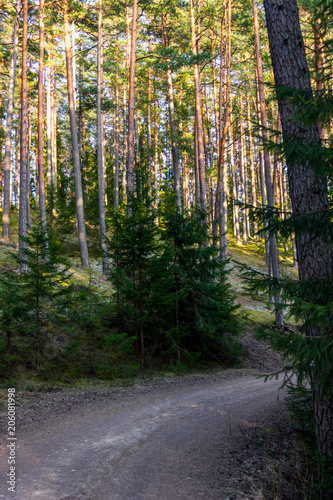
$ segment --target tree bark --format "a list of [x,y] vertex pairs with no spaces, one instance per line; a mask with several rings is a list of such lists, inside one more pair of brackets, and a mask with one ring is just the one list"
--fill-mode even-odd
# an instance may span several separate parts
[[47,232],[46,205],[45,190],[44,167],[44,157],[43,153],[44,139],[43,131],[44,127],[43,98],[43,79],[44,57],[44,20],[45,0],[40,0],[39,23],[39,56],[38,79],[38,103],[37,146],[38,182],[39,192],[39,206],[41,221],[46,238],[48,237]]
[[47,92],[46,103],[46,125],[47,123],[46,132],[47,166],[47,189],[48,203],[51,204],[52,202],[50,195],[51,193],[53,197],[52,188],[52,153],[51,146],[52,142],[51,127],[52,120],[51,113],[51,75],[52,69],[50,52],[49,54],[48,61],[48,65],[46,69],[46,88]]
[[246,145],[245,137],[244,120],[244,110],[243,103],[242,92],[239,93],[240,111],[240,136],[239,140],[240,148],[239,146],[240,164],[241,181],[242,191],[242,202],[243,206],[242,208],[243,242],[244,246],[248,244],[249,228],[249,221],[248,210],[246,206],[248,202],[248,189],[247,168]]
[[[27,190],[26,194],[27,200],[27,226],[30,227],[31,225],[31,220],[30,197],[30,162],[31,140],[32,133],[31,128],[31,87],[28,86],[27,114],[28,129],[27,146],[27,175],[26,179],[27,185]],[[30,58],[29,70],[31,71],[32,62],[32,58]]]
[[100,231],[102,255],[102,264],[103,274],[107,276],[109,275],[109,265],[107,245],[106,232],[105,195],[104,168],[103,161],[103,127],[102,104],[102,84],[103,86],[102,76],[102,0],[99,0],[98,23],[98,33],[97,56],[97,159],[98,181],[98,197],[99,213]]
[[[323,97],[324,86],[323,81],[324,77],[323,68],[324,65],[321,38],[320,27],[320,23],[318,19],[316,19],[313,26],[315,45],[314,43],[315,57],[315,76],[317,97]],[[321,140],[324,141],[325,137],[325,130],[323,124],[319,118],[318,123],[319,135]]]
[[[27,152],[28,127],[27,104],[27,41],[28,19],[28,0],[23,0],[23,16],[22,39],[22,61],[21,84],[21,125],[20,148],[20,194],[19,217],[19,257],[20,259],[24,258],[24,252],[27,247],[27,242],[24,240],[27,235],[27,167],[28,163]],[[20,267],[21,271],[26,270],[26,265],[21,263]]]
[[[320,145],[320,138],[317,123],[310,126],[295,120],[294,114],[297,110],[296,104],[289,100],[279,89],[285,87],[298,91],[307,98],[312,98],[311,85],[303,40],[300,28],[298,9],[296,0],[264,0],[269,41],[277,92],[283,134],[285,142],[293,138],[301,147],[314,141]],[[310,161],[304,158],[300,161],[286,150],[286,156],[290,194],[294,216],[298,218],[307,215],[317,216],[322,228],[326,227],[321,236],[300,233],[296,226],[296,240],[299,277],[301,281],[332,280],[333,272],[332,228],[328,200],[326,175],[315,173]],[[333,457],[333,407],[332,396],[323,396],[320,381],[314,376],[311,382],[314,403],[317,441],[319,451],[325,455]],[[325,292],[325,286],[321,285],[318,290],[316,303],[325,304],[328,299]],[[308,327],[307,335],[312,336],[321,336],[320,327]]]
[[[147,77],[148,79],[147,102],[147,182],[149,186],[151,185],[152,175],[151,169],[152,161],[152,151],[151,128],[151,67],[148,67],[148,73]],[[149,40],[148,50],[150,53],[150,42]]]
[[55,67],[53,67],[52,76],[51,99],[51,111],[52,115],[51,124],[51,152],[52,174],[52,182],[54,194],[54,214],[56,210],[57,196],[57,109],[56,88]]
[[128,139],[127,162],[127,188],[128,194],[134,194],[134,179],[135,157],[135,74],[136,52],[137,25],[138,11],[138,0],[133,0],[132,28],[131,35],[131,48],[129,58],[129,81],[128,112]]
[[74,172],[74,179],[76,206],[76,211],[81,261],[81,266],[88,268],[90,267],[86,234],[83,195],[80,166],[80,157],[78,143],[77,124],[74,99],[73,72],[70,36],[70,30],[68,8],[68,0],[63,0],[63,14],[64,20],[65,42],[67,80],[68,96],[70,121],[72,145],[73,166]]
[[[241,245],[240,231],[239,218],[239,207],[237,203],[238,201],[238,194],[236,173],[235,164],[235,155],[234,153],[235,145],[234,145],[232,125],[229,128],[230,155],[231,170],[232,180],[232,186],[233,208],[233,227],[234,231],[233,233],[236,239],[236,244]],[[230,118],[231,121],[231,115]]]
[[119,176],[120,154],[120,136],[119,113],[120,115],[119,106],[119,86],[117,81],[115,90],[116,110],[115,114],[114,135],[115,165],[114,165],[113,188],[113,206],[117,211],[119,207]]
[[154,208],[157,209],[158,207],[158,177],[159,166],[158,143],[158,114],[157,99],[156,76],[156,71],[154,71],[154,183],[153,181],[154,189]]
[[[181,210],[181,200],[180,177],[179,158],[179,154],[177,146],[177,131],[175,119],[175,110],[174,101],[173,84],[171,70],[168,65],[166,72],[167,87],[169,110],[170,129],[171,143],[172,154],[173,174],[174,186],[175,198],[176,206],[179,211]],[[166,14],[162,13],[162,22],[163,36],[164,46],[166,50],[168,47],[168,40],[167,36],[165,15]]]
[[[222,260],[226,260],[227,256],[227,191],[228,187],[227,182],[227,171],[225,159],[225,151],[227,135],[230,125],[230,103],[231,81],[231,75],[230,71],[231,67],[231,0],[228,0],[227,5],[228,17],[225,66],[226,85],[224,101],[224,109],[222,114],[222,96],[223,88],[222,84],[223,74],[222,70],[223,36],[223,19],[221,22],[221,61],[219,99],[220,103],[219,122],[219,135],[218,158],[218,177],[216,189],[215,212],[215,220],[219,220],[220,236],[220,256]],[[216,233],[216,228],[213,232]]]
[[19,24],[19,20],[21,9],[21,0],[17,0],[16,9],[16,13],[13,32],[12,55],[10,69],[10,73],[8,94],[7,113],[6,125],[5,148],[4,171],[4,186],[3,209],[2,239],[10,241],[11,237],[10,232],[10,216],[11,194],[11,161],[12,149],[11,145],[12,125],[14,100],[15,80],[16,67]]
[[[274,204],[272,186],[271,169],[270,154],[267,145],[268,136],[267,133],[268,126],[263,81],[263,74],[261,56],[257,7],[257,0],[252,0],[252,6],[254,22],[255,45],[257,73],[258,79],[259,99],[261,122],[263,142],[264,142],[264,157],[265,177],[267,200],[267,204],[269,208],[273,208]],[[276,239],[275,233],[271,231],[269,238],[269,257],[273,276],[277,281],[280,278],[278,257]],[[284,325],[283,313],[279,305],[281,302],[280,296],[275,296],[275,314],[276,322],[279,328],[282,329]]]
[[[206,189],[205,164],[203,134],[203,130],[201,106],[200,77],[200,71],[199,66],[196,62],[193,67],[194,69],[194,78],[195,100],[196,125],[197,131],[197,156],[199,180],[200,198],[200,202],[202,210],[206,210]],[[197,37],[199,37],[200,33],[196,34],[194,8],[193,0],[190,0],[190,9],[191,31],[191,41],[192,53],[195,58],[198,54]],[[198,2],[198,9],[200,4]]]
[[[257,195],[255,177],[254,161],[253,152],[253,145],[252,126],[251,122],[250,103],[248,91],[246,93],[247,115],[247,123],[249,143],[249,148],[250,170],[251,187],[252,199],[252,205],[255,209],[257,206]],[[254,237],[257,239],[258,224],[255,220],[253,224],[254,232]]]

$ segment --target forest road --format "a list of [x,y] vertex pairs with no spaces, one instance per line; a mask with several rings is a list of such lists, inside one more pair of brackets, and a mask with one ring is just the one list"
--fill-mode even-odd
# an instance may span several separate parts
[[[109,397],[97,398],[87,404],[78,404],[69,409],[52,410],[43,420],[18,431],[16,471],[17,475],[16,494],[9,492],[1,485],[0,498],[15,500],[176,500],[211,500],[227,498],[224,489],[230,477],[237,472],[237,460],[232,458],[238,447],[244,445],[246,427],[262,426],[265,415],[269,412],[282,410],[283,391],[278,391],[281,380],[264,381],[248,374],[234,376],[230,379],[218,378],[183,381],[175,381],[162,388],[126,389],[111,392]],[[0,473],[3,479],[9,466],[2,461]]]

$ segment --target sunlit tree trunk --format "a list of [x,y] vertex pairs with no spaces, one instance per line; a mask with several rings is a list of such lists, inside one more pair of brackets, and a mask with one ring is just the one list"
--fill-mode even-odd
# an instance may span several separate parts
[[133,3],[132,24],[131,39],[131,45],[129,67],[129,81],[128,112],[128,139],[127,162],[127,190],[129,194],[134,194],[134,179],[135,157],[135,74],[136,52],[137,25],[138,9],[138,0],[134,0]]
[[[28,133],[27,98],[27,40],[28,18],[28,0],[23,0],[23,16],[22,39],[22,61],[21,84],[21,125],[20,148],[20,194],[19,217],[19,258],[24,258],[24,251],[27,247],[27,242],[23,240],[27,235],[27,172],[28,160],[27,155],[28,149],[27,145]],[[26,265],[24,264],[20,264],[21,270],[26,270]]]
[[13,111],[14,101],[15,80],[17,53],[18,36],[21,0],[17,0],[16,7],[16,13],[13,32],[12,55],[10,69],[7,110],[6,121],[5,151],[4,168],[4,185],[3,208],[2,238],[8,241],[11,239],[10,230],[10,216],[11,194],[11,165],[12,147],[11,143]]
[[53,67],[52,77],[51,98],[51,117],[52,115],[51,124],[51,153],[52,175],[52,182],[54,194],[54,211],[55,213],[57,198],[57,109],[56,88],[55,67]]
[[[180,177],[179,158],[179,154],[177,146],[177,134],[178,132],[176,128],[175,115],[174,97],[172,76],[170,67],[168,66],[166,70],[167,89],[169,109],[170,132],[171,140],[172,159],[173,169],[174,190],[175,194],[175,199],[176,205],[178,210],[181,210],[181,200]],[[165,14],[162,12],[162,20],[163,38],[164,46],[167,50],[168,46],[168,42],[166,26]]]
[[[197,159],[199,180],[200,200],[201,207],[204,211],[206,208],[206,188],[205,165],[203,131],[201,104],[200,79],[200,71],[199,66],[196,62],[193,66],[194,72],[195,105],[196,119],[196,125],[197,133],[196,137],[197,149]],[[190,9],[191,31],[191,41],[192,53],[195,58],[198,54],[197,37],[199,34],[196,33],[194,7],[193,0],[190,0]],[[198,1],[198,6],[200,5]]]
[[46,99],[46,138],[47,160],[47,189],[48,203],[51,203],[50,197],[50,193],[52,190],[51,186],[52,182],[52,151],[51,147],[52,143],[52,136],[51,125],[52,121],[51,112],[51,76],[52,70],[50,53],[49,52],[48,65],[46,71],[46,90],[47,94]]
[[113,205],[116,210],[119,208],[119,177],[120,155],[120,134],[119,113],[120,115],[119,106],[119,85],[117,81],[115,89],[116,110],[115,114],[114,135],[114,142],[115,160],[114,165],[113,188]]
[[[152,174],[151,170],[152,160],[152,152],[151,129],[151,67],[149,67],[147,76],[148,80],[147,101],[147,180],[149,187],[151,184]],[[149,40],[148,50],[150,53],[150,42]]]
[[103,83],[102,78],[102,6],[102,0],[99,0],[98,23],[98,33],[97,56],[97,159],[98,181],[98,194],[99,216],[101,242],[103,275],[109,275],[109,265],[107,249],[106,230],[105,200],[104,198],[105,190],[103,156],[103,134],[102,99],[102,87]]
[[73,77],[72,59],[70,37],[70,29],[68,11],[68,0],[63,0],[63,10],[64,22],[65,40],[66,62],[68,96],[70,121],[72,145],[72,149],[74,176],[76,207],[77,225],[78,229],[81,263],[82,267],[90,268],[85,224],[84,207],[80,165],[80,159],[78,143],[77,125],[74,100]]
[[44,126],[43,99],[43,79],[44,57],[44,18],[45,0],[40,0],[39,21],[39,56],[38,79],[38,110],[37,114],[38,118],[37,131],[37,160],[39,197],[39,206],[41,221],[46,237],[47,235],[46,201],[45,192],[44,165],[44,157],[43,152],[44,140],[44,136],[43,132]]
[[[31,142],[32,133],[31,126],[31,88],[29,85],[28,88],[27,113],[28,128],[27,149],[27,179],[26,177],[27,185],[27,190],[26,194],[27,200],[27,224],[29,228],[31,225],[31,218],[30,195],[30,164]],[[29,71],[31,71],[32,62],[32,58],[30,58]]]
[[[268,136],[267,131],[268,127],[263,80],[263,74],[261,56],[257,7],[257,0],[252,0],[252,6],[254,22],[255,45],[256,53],[256,60],[258,80],[260,113],[261,119],[261,130],[264,143],[264,156],[265,178],[267,201],[268,207],[273,208],[274,204],[272,186],[270,154],[267,145]],[[275,233],[271,231],[269,237],[269,256],[273,278],[279,280],[280,277],[276,238]],[[283,329],[284,323],[282,308],[278,307],[281,302],[281,298],[276,295],[275,300],[276,305],[275,312],[276,322],[279,328]]]
[[[238,199],[237,182],[235,164],[235,160],[234,149],[235,147],[233,137],[233,130],[232,125],[229,128],[230,153],[231,170],[232,180],[232,186],[233,208],[233,217],[234,231],[233,233],[236,238],[236,244],[239,245],[241,244],[240,232],[239,217],[239,207],[237,204]],[[231,120],[231,115],[230,118]]]
[[227,136],[230,125],[230,104],[231,76],[230,72],[231,66],[231,0],[228,0],[227,7],[228,17],[225,62],[225,71],[226,87],[224,97],[224,109],[222,115],[222,81],[223,77],[222,68],[223,41],[223,20],[221,23],[221,60],[220,83],[220,107],[219,130],[219,143],[218,166],[218,178],[216,190],[215,213],[215,220],[219,219],[220,237],[220,256],[223,261],[227,258],[227,197],[228,193],[227,176],[227,167],[225,159],[225,152]]
[[242,196],[242,203],[243,205],[242,210],[243,244],[247,246],[249,233],[248,228],[248,215],[247,210],[245,207],[247,203],[247,165],[246,150],[245,135],[243,109],[243,105],[242,92],[239,93],[240,109],[240,135],[239,139],[240,171],[241,176]]
[[155,210],[158,206],[158,199],[157,195],[158,189],[158,181],[159,163],[158,158],[159,160],[158,151],[158,114],[157,99],[156,76],[156,72],[154,72],[154,192],[155,190],[154,206]]
[[[252,204],[255,209],[257,206],[257,196],[255,176],[254,160],[253,151],[253,141],[252,128],[250,108],[250,102],[248,92],[246,92],[247,117],[248,136],[249,140],[249,150],[250,170],[251,188],[252,200]],[[254,234],[255,238],[257,238],[256,234],[258,230],[258,226],[255,220],[253,224],[254,230]]]
[[[216,72],[215,61],[213,58],[212,63],[212,67],[213,89],[213,98],[214,116],[215,132],[216,144],[216,148],[217,158],[218,160],[219,148],[219,134],[218,119],[217,102],[216,81]],[[211,41],[212,47],[212,53],[214,54],[215,45],[214,44],[213,40]]]

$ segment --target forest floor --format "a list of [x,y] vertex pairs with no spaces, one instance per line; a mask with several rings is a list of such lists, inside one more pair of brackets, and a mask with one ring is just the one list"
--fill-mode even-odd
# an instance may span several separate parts
[[[202,375],[171,376],[138,383],[130,387],[17,394],[17,484],[16,495],[7,491],[4,482],[0,492],[0,498],[22,500],[200,500],[235,499],[240,500],[301,499],[297,492],[296,457],[283,399],[283,392],[278,390],[282,380],[265,381],[256,377],[257,370],[249,368]],[[2,432],[2,464],[0,468],[1,477],[5,479],[8,467],[6,463],[6,440]]]
[[[18,500],[237,500],[301,500],[302,466],[301,451],[295,442],[284,403],[284,391],[279,390],[282,379],[265,381],[257,374],[270,372],[282,366],[279,357],[247,334],[243,339],[245,346],[242,368],[180,376],[172,375],[138,379],[134,384],[122,387],[105,386],[57,391],[17,392],[17,484],[16,495],[8,491],[3,480],[0,492],[0,498]],[[5,415],[1,410],[1,454],[0,477],[5,478],[7,473]]]

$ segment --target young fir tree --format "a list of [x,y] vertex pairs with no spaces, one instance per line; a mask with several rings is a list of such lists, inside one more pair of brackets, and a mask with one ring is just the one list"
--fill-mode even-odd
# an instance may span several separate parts
[[93,286],[91,273],[90,273],[88,286],[82,285],[73,287],[73,292],[70,298],[70,317],[71,319],[69,327],[75,331],[71,335],[75,340],[76,346],[80,348],[80,365],[83,371],[91,376],[96,375],[96,352],[99,344],[103,339],[103,319],[107,305],[107,300],[100,291]]
[[0,370],[9,372],[13,366],[15,361],[19,361],[21,348],[27,348],[26,344],[23,340],[26,329],[26,324],[29,318],[28,309],[27,305],[23,297],[22,283],[20,274],[13,271],[3,271],[0,276],[0,327],[1,331],[0,348]]
[[166,248],[171,259],[169,265],[173,277],[172,288],[163,292],[173,297],[172,310],[165,311],[164,318],[173,318],[173,324],[168,333],[168,337],[177,348],[177,360],[180,361],[180,356],[182,352],[187,354],[192,353],[196,357],[200,356],[205,359],[212,359],[227,360],[230,356],[239,354],[239,345],[234,341],[239,329],[239,323],[234,313],[238,306],[234,305],[230,286],[226,282],[227,273],[226,264],[219,259],[216,247],[207,247],[205,243],[207,238],[207,228],[202,223],[202,216],[195,211],[180,213],[176,211],[173,203],[166,202],[164,211],[161,238]]
[[127,210],[126,204],[122,204],[119,210],[115,211],[112,222],[112,231],[110,243],[110,251],[113,263],[110,273],[110,279],[116,291],[117,313],[118,332],[125,327],[126,333],[135,334],[137,339],[137,348],[140,355],[140,365],[143,366],[145,359],[145,327],[147,320],[147,310],[146,303],[150,293],[152,273],[152,263],[160,245],[157,238],[156,212],[152,207],[152,199],[149,193],[149,188],[145,183],[145,176],[143,170],[137,169],[135,173],[135,188],[134,193],[128,193],[128,200],[131,210]]
[[44,348],[48,339],[48,331],[47,327],[50,323],[51,319],[54,321],[60,312],[64,297],[72,290],[68,282],[69,276],[68,271],[66,267],[60,268],[58,259],[53,250],[52,246],[47,238],[43,224],[39,217],[35,219],[25,239],[26,247],[23,252],[23,256],[17,258],[20,268],[24,267],[26,270],[21,274],[20,281],[22,288],[22,301],[29,310],[29,319],[26,325],[30,332],[35,348],[35,359],[34,366],[38,371],[41,366]]

